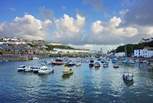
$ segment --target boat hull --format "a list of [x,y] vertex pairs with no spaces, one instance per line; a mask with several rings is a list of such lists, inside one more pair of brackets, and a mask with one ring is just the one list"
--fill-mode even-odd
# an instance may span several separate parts
[[17,69],[18,72],[22,72],[26,69]]
[[46,70],[48,71],[38,71],[38,74],[41,75],[49,74],[53,71],[49,70]]
[[91,63],[90,62],[89,67],[94,67],[94,65],[95,64]]
[[133,75],[124,74],[123,76],[123,80],[128,82],[133,81]]
[[55,65],[63,65],[65,63],[61,62],[53,62],[50,64]]
[[65,66],[70,67],[72,67],[76,65],[74,64],[65,64]]

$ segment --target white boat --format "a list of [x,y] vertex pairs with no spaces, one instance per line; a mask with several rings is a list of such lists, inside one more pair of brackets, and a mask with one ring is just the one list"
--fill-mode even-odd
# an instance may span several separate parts
[[94,60],[92,60],[94,59],[90,60],[89,67],[93,67],[94,65]]
[[135,64],[135,61],[131,59],[129,60],[129,64]]
[[50,69],[46,66],[42,66],[42,68],[41,66],[38,72],[38,74],[48,74],[55,71],[53,70],[55,69]]
[[67,67],[65,67],[63,73],[63,75],[68,75],[73,74],[73,70],[71,68]]
[[143,64],[144,63],[148,64],[148,61],[147,60],[143,60]]
[[78,66],[81,66],[81,63],[78,62],[74,65]]
[[114,63],[113,68],[119,68],[119,65],[115,64]]
[[19,71],[24,71],[26,67],[25,65],[20,65],[17,69],[17,71],[21,72]]
[[33,69],[29,66],[26,66],[24,72],[31,72],[32,70]]
[[64,64],[63,60],[58,58],[59,59],[56,59],[50,63],[53,65],[63,65]]
[[69,60],[71,61],[68,61],[66,64],[65,62],[65,66],[72,67],[76,65],[73,61]]
[[33,72],[34,73],[38,73],[38,72],[40,68],[38,67],[31,67]]
[[95,68],[99,68],[100,67],[100,63],[99,62],[95,62],[94,66]]
[[110,65],[106,62],[104,63],[103,64],[103,68],[106,68]]
[[123,80],[128,81],[133,81],[133,74],[129,73],[124,73],[123,76]]
[[37,57],[33,57],[33,60],[39,60],[39,58]]

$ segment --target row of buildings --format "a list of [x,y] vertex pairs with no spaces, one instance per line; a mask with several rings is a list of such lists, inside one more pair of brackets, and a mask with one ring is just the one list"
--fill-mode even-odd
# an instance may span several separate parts
[[140,57],[149,58],[153,57],[153,48],[149,47],[142,49],[138,49],[134,50],[134,57]]
[[[151,58],[153,57],[153,47],[145,47],[142,49],[138,49],[134,50],[134,57],[138,57]],[[150,43],[148,44],[152,45],[153,39],[153,38],[144,38],[139,42],[142,43]]]
[[26,40],[18,38],[12,38],[2,37],[4,38],[0,38],[0,54],[21,54],[19,55],[25,54],[29,55],[40,54],[44,54],[48,52],[46,49],[45,42],[41,40],[34,41]]
[[[58,43],[49,43],[45,41],[41,40],[35,40],[29,41],[31,40],[26,40],[18,38],[7,38],[3,37],[5,38],[0,38],[0,55],[10,54],[15,55],[38,55],[45,54],[49,55],[56,54],[86,54],[90,52],[90,50],[86,49],[69,49],[55,48],[57,46],[57,47],[61,47],[65,45]],[[53,47],[55,47],[52,49],[53,48],[48,48],[47,44],[48,45],[49,45]]]

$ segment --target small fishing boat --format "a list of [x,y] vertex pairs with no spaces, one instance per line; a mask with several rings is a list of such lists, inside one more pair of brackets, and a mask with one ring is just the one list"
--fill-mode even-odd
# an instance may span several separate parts
[[97,61],[101,61],[101,58],[98,58]]
[[94,60],[90,60],[89,67],[93,67],[94,65]]
[[148,61],[147,60],[143,60],[142,62],[148,64]]
[[112,63],[117,63],[118,59],[116,58],[112,58]]
[[50,63],[53,65],[63,65],[64,63],[62,59],[56,59]]
[[133,74],[129,73],[124,73],[123,76],[123,80],[126,81],[133,81]]
[[23,71],[26,72],[32,72],[32,70],[31,66],[26,66],[25,70]]
[[46,66],[42,66],[42,68],[41,66],[38,72],[38,74],[43,74],[41,75],[46,74],[53,73],[54,71],[54,69],[50,69]]
[[37,57],[33,57],[33,60],[39,60],[39,58]]
[[106,62],[104,63],[103,64],[103,68],[107,68],[109,64]]
[[135,61],[131,59],[130,59],[128,63],[131,64],[135,64]]
[[75,65],[76,66],[78,67],[81,66],[81,62],[76,62]]
[[126,59],[121,62],[124,64],[135,64],[135,61],[132,59]]
[[67,61],[69,62],[65,63],[65,66],[71,67],[77,65],[72,61]]
[[38,72],[40,68],[38,67],[31,67],[33,72],[34,73],[38,73]]
[[20,65],[17,69],[18,72],[23,71],[25,70],[26,66],[24,65]]
[[95,68],[99,68],[100,67],[100,63],[99,62],[95,62],[94,66]]
[[104,63],[106,61],[102,60],[101,59],[101,63]]
[[71,68],[67,67],[65,67],[63,73],[63,77],[65,75],[69,75],[73,74],[73,70]]
[[119,65],[115,64],[114,63],[113,68],[119,68]]

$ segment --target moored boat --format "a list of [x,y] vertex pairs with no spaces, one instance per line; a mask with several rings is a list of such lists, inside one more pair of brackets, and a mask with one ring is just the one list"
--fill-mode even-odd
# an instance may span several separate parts
[[82,61],[79,60],[75,61],[75,66],[77,66],[77,67],[81,66],[81,62]]
[[81,66],[81,63],[78,62],[74,65],[78,66]]
[[100,67],[100,63],[98,62],[97,61],[94,65],[95,68],[99,68]]
[[97,61],[101,61],[101,58],[98,58]]
[[53,65],[63,65],[64,63],[62,59],[56,59],[50,63]]
[[116,58],[112,58],[112,63],[117,63],[118,59]]
[[106,68],[110,65],[106,62],[104,63],[103,64],[103,68]]
[[131,59],[129,60],[129,64],[135,64],[135,61]]
[[101,60],[101,63],[104,63],[104,60]]
[[119,68],[119,65],[115,64],[114,63],[113,68]]
[[126,81],[133,81],[133,74],[129,73],[124,73],[123,76],[123,80]]
[[65,67],[63,73],[63,77],[65,75],[69,75],[73,74],[73,70],[71,68],[67,67]]
[[94,60],[90,60],[89,67],[93,67],[94,65]]
[[39,60],[39,58],[37,57],[33,57],[33,60]]
[[26,66],[24,65],[20,65],[17,69],[18,72],[23,71],[25,70]]
[[26,66],[25,70],[23,71],[26,72],[32,72],[32,70],[31,66]]
[[72,61],[67,61],[69,62],[65,63],[65,66],[71,67],[77,65]]
[[40,68],[35,66],[36,67],[31,67],[33,72],[34,73],[38,73],[38,72]]
[[47,74],[55,72],[54,71],[54,69],[50,69],[46,66],[42,66],[42,68],[41,66],[38,72],[38,74]]

